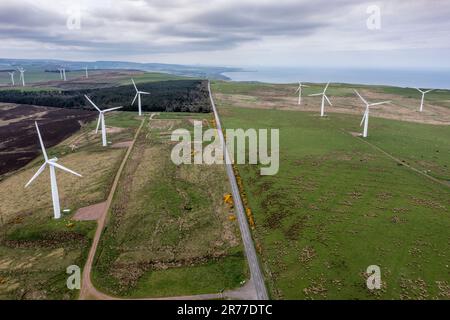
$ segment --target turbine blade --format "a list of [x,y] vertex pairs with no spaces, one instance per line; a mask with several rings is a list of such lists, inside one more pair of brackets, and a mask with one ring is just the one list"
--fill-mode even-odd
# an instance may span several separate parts
[[39,139],[39,140],[41,147],[45,160],[46,161],[48,161],[48,157],[44,146],[42,138],[40,132],[39,128],[36,121],[35,120],[35,124],[37,131]]
[[300,91],[301,87],[300,85],[295,92],[296,93]]
[[104,110],[103,109],[103,113],[104,113],[115,110],[123,108],[123,106],[119,106],[121,107],[116,107]]
[[84,95],[87,100],[100,112],[101,112],[101,111],[90,98],[86,95]]
[[424,92],[425,94],[430,92],[434,90],[435,89],[431,89],[429,90],[428,90]]
[[390,103],[392,101],[385,101],[381,102],[369,104],[369,106],[377,106],[378,105]]
[[100,124],[101,118],[101,114],[99,114],[99,116],[97,124],[95,133],[96,133],[97,135],[98,131]]
[[330,82],[328,82],[323,92],[325,95],[325,93],[327,89],[330,84]]
[[139,92],[137,92],[131,104],[132,105],[134,105],[134,103],[136,100],[139,94]]
[[152,93],[141,91],[138,92],[141,94],[149,95]]
[[424,93],[424,91],[420,90],[422,89],[416,88],[415,89],[422,93]]
[[319,96],[324,95],[322,93],[319,93],[315,94],[310,94],[307,96]]
[[47,163],[46,161],[45,163],[41,165],[41,166],[38,170],[34,175],[28,182],[25,186],[25,188],[29,186],[43,171],[44,170]]
[[131,79],[133,84],[136,91],[137,93],[138,91],[137,87],[133,79]]
[[327,96],[324,94],[324,96],[330,106],[332,106],[332,104]]
[[62,170],[75,175],[81,177],[83,176],[79,174],[74,171],[71,170],[55,162],[50,162],[49,165],[52,165]]
[[359,93],[355,88],[354,90],[355,92],[363,102],[367,105],[368,105],[368,103]]

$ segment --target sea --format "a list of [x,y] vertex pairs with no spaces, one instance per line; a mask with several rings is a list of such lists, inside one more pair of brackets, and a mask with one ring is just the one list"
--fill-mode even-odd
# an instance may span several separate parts
[[358,84],[377,85],[383,85],[403,87],[412,87],[442,89],[450,89],[450,70],[416,70],[374,69],[326,68],[297,68],[275,67],[266,67],[250,68],[246,67],[242,71],[222,73],[233,81],[254,81],[270,83],[289,83],[302,82],[323,83],[328,82]]

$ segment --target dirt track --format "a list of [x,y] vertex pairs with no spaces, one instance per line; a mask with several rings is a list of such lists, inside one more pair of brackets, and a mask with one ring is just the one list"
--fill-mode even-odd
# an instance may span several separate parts
[[79,299],[83,300],[95,298],[99,299],[103,299],[101,293],[96,290],[91,281],[91,274],[92,266],[95,255],[102,232],[104,228],[107,214],[108,210],[110,206],[122,171],[126,163],[135,142],[143,126],[145,119],[143,119],[140,126],[137,131],[132,142],[129,147],[117,172],[115,178],[105,205],[102,213],[97,221],[98,225],[93,239],[92,244],[85,266],[83,270],[82,283]]

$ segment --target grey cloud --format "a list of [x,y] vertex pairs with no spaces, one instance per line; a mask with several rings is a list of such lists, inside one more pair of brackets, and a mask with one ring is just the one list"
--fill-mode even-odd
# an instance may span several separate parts
[[[352,9],[362,2],[357,0],[280,0],[268,1],[242,0],[218,1],[190,0],[152,0],[142,1],[124,0],[110,2],[115,6],[105,7],[88,7],[82,16],[82,30],[78,32],[69,32],[65,27],[67,16],[64,11],[59,10],[57,2],[49,0],[47,6],[40,7],[27,5],[19,0],[11,3],[0,3],[0,39],[33,41],[39,44],[51,44],[65,48],[78,47],[86,52],[101,54],[118,53],[126,54],[155,53],[219,50],[234,48],[249,42],[279,37],[291,37],[294,41],[308,35],[318,34],[325,40],[328,34],[319,32],[329,29],[341,29],[352,40],[360,35],[361,31],[349,27]],[[377,41],[401,41],[408,33],[407,29],[427,22],[429,31],[439,25],[448,25],[446,18],[450,8],[443,0],[435,0],[443,9],[430,9],[429,13],[419,9],[427,6],[425,0],[417,0],[417,7],[409,8],[407,0],[398,0],[395,5],[390,2],[397,10],[386,15],[386,26],[395,26],[403,32],[382,32],[370,36]],[[364,11],[357,18],[364,22]]]

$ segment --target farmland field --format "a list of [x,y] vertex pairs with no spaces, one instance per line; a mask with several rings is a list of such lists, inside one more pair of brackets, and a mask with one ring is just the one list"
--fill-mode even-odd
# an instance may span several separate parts
[[[47,150],[49,157],[57,157],[60,163],[82,174],[82,179],[58,170],[57,175],[61,207],[71,211],[63,214],[60,220],[54,221],[47,168],[29,188],[24,188],[25,183],[31,178],[43,161],[42,155],[13,174],[0,181],[0,242],[0,299],[75,299],[78,292],[66,288],[66,268],[71,265],[83,267],[95,228],[95,221],[73,221],[72,217],[77,209],[104,201],[108,193],[117,168],[125,152],[123,148],[113,148],[103,149],[100,145],[99,136],[92,132],[93,124],[89,124],[62,142]],[[108,139],[116,143],[127,141],[133,136],[135,128],[140,123],[126,113],[120,114],[107,115],[107,122],[110,127]],[[42,126],[41,131],[45,143],[49,140],[52,127]],[[35,135],[32,140],[37,144]],[[76,148],[72,149],[73,144]]]
[[[448,93],[440,100],[436,98],[421,116],[415,112],[417,101],[389,92],[394,104],[373,111],[369,127],[369,138],[364,142],[358,135],[361,110],[352,94],[351,88],[345,86],[331,87],[329,97],[336,105],[328,109],[328,118],[318,117],[320,99],[307,97],[303,106],[296,105],[295,86],[215,82],[212,89],[225,128],[280,128],[280,170],[276,176],[260,176],[258,166],[237,165],[254,215],[256,226],[254,237],[261,246],[261,258],[271,297],[277,299],[450,299],[450,167],[450,126],[423,123],[449,124],[450,120],[447,104]],[[365,271],[369,265],[380,265],[382,277],[382,290],[369,291],[366,286]],[[374,101],[386,98],[374,87],[359,88]],[[407,164],[437,179],[439,183],[410,169]],[[398,163],[374,147],[379,148],[397,158]],[[319,86],[307,89],[306,93],[319,92]],[[414,115],[402,113],[402,107]],[[409,122],[391,119],[411,120]]]
[[108,217],[107,225],[101,239],[93,269],[93,281],[98,289],[116,296],[135,297],[156,297],[211,293],[217,293],[222,290],[237,288],[247,277],[246,266],[235,219],[229,220],[233,212],[223,201],[223,196],[228,190],[228,180],[223,166],[189,165],[174,165],[170,159],[170,155],[173,144],[170,140],[170,133],[177,128],[192,129],[192,119],[212,119],[210,115],[193,114],[185,117],[180,114],[164,113],[145,123],[121,177]]

